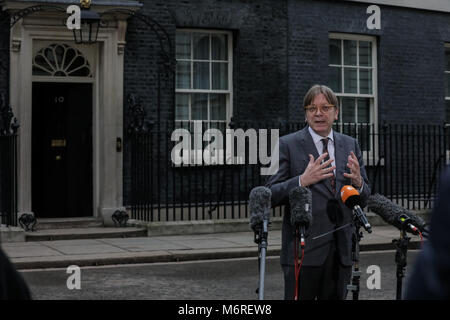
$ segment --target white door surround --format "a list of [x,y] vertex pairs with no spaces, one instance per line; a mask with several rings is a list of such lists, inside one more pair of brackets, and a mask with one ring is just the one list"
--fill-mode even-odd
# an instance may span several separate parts
[[[18,120],[20,127],[18,131],[18,216],[23,213],[32,211],[32,185],[31,181],[32,173],[32,139],[31,135],[32,103],[32,83],[38,81],[53,82],[89,82],[93,84],[93,129],[93,209],[92,216],[99,217],[104,217],[118,209],[123,209],[123,154],[116,150],[116,139],[123,136],[123,72],[124,60],[123,51],[127,24],[125,16],[111,22],[107,28],[100,28],[98,36],[98,43],[93,46],[76,45],[73,40],[73,33],[61,25],[61,15],[50,17],[48,13],[42,15],[36,13],[31,16],[17,22],[11,30],[10,71],[10,103],[14,113]],[[32,76],[32,66],[33,58],[37,51],[45,45],[64,43],[81,51],[88,60],[93,72],[93,77],[89,78],[75,77],[56,77]]]

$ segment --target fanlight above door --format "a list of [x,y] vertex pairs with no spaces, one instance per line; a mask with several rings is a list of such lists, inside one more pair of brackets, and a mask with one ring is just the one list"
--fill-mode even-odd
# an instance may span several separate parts
[[91,67],[88,61],[82,53],[78,50],[65,44],[53,44],[38,51],[38,52],[33,59],[33,76],[66,77],[92,77]]

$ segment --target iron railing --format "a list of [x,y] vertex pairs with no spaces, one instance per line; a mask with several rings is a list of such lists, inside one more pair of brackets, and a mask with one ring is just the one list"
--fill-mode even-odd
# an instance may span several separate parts
[[[246,142],[245,164],[237,164],[207,164],[202,156],[206,146],[215,140],[200,142],[197,146],[198,152],[188,157],[199,162],[175,164],[171,156],[175,146],[183,140],[171,141],[172,133],[181,126],[171,122],[160,122],[148,126],[147,130],[131,133],[127,141],[131,155],[129,172],[126,176],[125,188],[128,201],[127,205],[131,210],[133,219],[149,221],[165,221],[248,218],[248,195],[253,187],[264,184],[266,177],[260,175],[261,163],[250,164],[248,160],[249,141]],[[417,210],[431,208],[437,191],[440,173],[450,158],[450,128],[441,125],[367,124],[335,124],[335,130],[357,138],[362,150],[367,173],[372,186],[372,193],[380,193],[408,209]],[[304,127],[304,123],[234,123],[229,124],[232,129],[256,129],[259,141],[260,136],[258,129],[268,129],[268,138],[272,129],[279,130],[279,136],[296,131]],[[223,124],[203,123],[203,133],[208,128],[219,127]],[[231,153],[226,151],[219,155],[226,163]],[[281,208],[273,208],[273,216],[282,216]],[[194,134],[193,126],[188,124],[187,130]],[[222,135],[222,145],[226,147],[226,136]],[[191,145],[194,145],[195,136],[190,136]]]
[[17,133],[19,126],[17,120],[14,116],[11,106],[8,104],[4,93],[0,93],[0,224],[8,226],[17,226]]
[[0,134],[0,224],[8,226],[17,226],[17,134],[3,135]]

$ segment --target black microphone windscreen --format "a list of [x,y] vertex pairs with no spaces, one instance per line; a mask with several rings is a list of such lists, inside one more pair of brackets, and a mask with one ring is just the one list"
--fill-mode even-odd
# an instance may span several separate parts
[[308,228],[312,221],[312,194],[309,188],[299,186],[291,190],[289,195],[289,199],[291,210],[291,224],[295,226],[296,225],[302,225]]
[[255,231],[261,226],[264,220],[270,221],[271,196],[272,194],[270,189],[266,187],[260,186],[252,189],[249,196],[249,208],[251,216],[250,219],[250,224],[251,228]]
[[[394,203],[387,198],[379,194],[374,194],[369,197],[368,202],[368,209],[373,212],[380,216],[384,221],[391,225],[392,225],[401,230],[405,227],[403,218],[406,216],[409,220],[408,222],[416,227],[426,236],[429,232],[429,227],[427,223],[421,218],[408,210]],[[407,229],[408,233],[412,230]]]
[[387,198],[379,194],[374,194],[369,197],[368,202],[368,206],[369,210],[375,213],[381,217],[384,221],[398,228],[398,229],[402,229],[402,223],[400,219],[399,219],[401,215],[406,215],[409,219],[411,224],[418,228],[422,232],[429,232],[427,223],[423,219],[404,208],[394,203]]
[[395,205],[392,201],[382,195],[378,194],[373,195],[369,196],[367,204],[369,210],[380,216],[386,223],[399,227],[399,225],[397,217],[402,213],[403,213],[400,207]]
[[379,194],[374,194],[369,197],[368,202],[368,209],[373,212],[380,216],[384,221],[400,229],[402,228],[402,224],[399,219],[400,215],[406,215],[410,220],[411,224],[417,227],[422,231],[427,231],[427,223],[421,218],[404,208],[394,203],[387,198]]

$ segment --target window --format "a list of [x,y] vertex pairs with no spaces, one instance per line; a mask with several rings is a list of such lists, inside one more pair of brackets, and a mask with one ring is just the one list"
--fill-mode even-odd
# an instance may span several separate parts
[[450,126],[450,44],[447,44],[445,48],[445,72],[444,76],[446,77],[444,79],[445,83],[445,114],[446,124]]
[[343,132],[352,135],[358,135],[362,150],[369,150],[370,138],[368,134],[367,127],[372,124],[376,126],[376,63],[377,59],[376,54],[376,41],[374,37],[343,34],[330,34],[329,45],[329,86],[336,94],[338,98],[340,111],[337,124]]
[[176,95],[175,120],[177,128],[185,128],[193,132],[194,121],[201,121],[203,132],[210,128],[216,128],[225,133],[227,123],[231,117],[232,103],[232,37],[230,32],[221,31],[189,30],[185,29],[176,31],[176,57],[177,61],[176,74]]
[[80,51],[65,44],[53,44],[40,50],[35,56],[33,60],[33,76],[69,77],[93,77],[90,65],[88,61]]
[[445,128],[445,132],[447,144],[446,148],[447,150],[447,154],[446,163],[450,165],[450,43],[445,45],[445,67],[444,74],[445,96],[445,121],[446,125]]
[[330,79],[329,85],[338,96],[341,109],[339,123],[369,123],[373,122],[373,113],[375,96],[376,70],[376,44],[375,39],[367,37],[360,37],[348,35],[330,35],[329,46],[329,57]]

